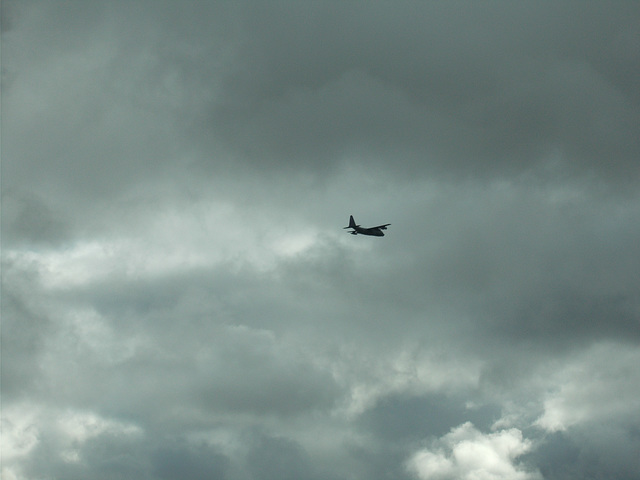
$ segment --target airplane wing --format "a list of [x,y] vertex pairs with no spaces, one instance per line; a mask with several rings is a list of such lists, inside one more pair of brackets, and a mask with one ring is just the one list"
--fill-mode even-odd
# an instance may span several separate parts
[[385,230],[387,226],[389,226],[392,224],[383,224],[385,225],[381,225],[374,227],[370,227],[376,229]]

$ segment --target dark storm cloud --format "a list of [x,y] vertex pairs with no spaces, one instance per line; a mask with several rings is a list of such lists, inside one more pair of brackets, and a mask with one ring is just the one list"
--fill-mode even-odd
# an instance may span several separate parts
[[[199,152],[213,168],[233,169],[236,160],[264,170],[276,167],[326,171],[348,157],[404,175],[456,172],[463,175],[504,174],[549,164],[620,179],[637,177],[640,148],[634,126],[639,123],[637,85],[629,83],[638,60],[636,11],[632,3],[618,2],[614,8],[570,2],[542,7],[534,3],[444,4],[316,4],[240,2],[233,5],[195,4],[178,10],[171,2],[127,5],[128,18],[119,18],[117,6],[71,3],[59,8],[37,3],[25,8],[20,19],[49,40],[37,44],[39,36],[10,31],[6,38],[26,49],[60,59],[55,68],[42,56],[14,61],[14,49],[5,48],[6,66],[15,75],[39,75],[32,97],[44,114],[6,125],[4,130],[19,139],[5,146],[5,153],[13,155],[13,144],[22,146],[20,164],[4,166],[16,179],[45,182],[46,177],[68,179],[85,195],[107,194],[142,181],[153,181],[191,149]],[[74,22],[66,29],[58,29],[56,20]],[[16,97],[24,90],[14,85],[12,91]]]
[[36,195],[19,195],[7,188],[8,192],[3,192],[3,210],[2,220],[3,224],[12,227],[6,229],[3,241],[5,246],[16,244],[46,245],[59,244],[71,238],[69,223],[64,217],[64,213],[53,211],[44,200]]
[[[30,478],[41,476],[51,476],[55,478],[79,479],[84,478],[122,478],[159,479],[180,477],[189,479],[204,478],[228,478],[226,474],[229,466],[229,459],[214,446],[201,442],[195,444],[184,439],[174,439],[152,438],[136,435],[125,435],[113,432],[105,432],[92,437],[76,451],[74,446],[69,446],[70,451],[66,454],[72,458],[76,455],[83,460],[77,461],[60,458],[55,451],[38,448],[33,453],[31,461],[23,471]],[[54,436],[56,431],[50,431],[46,436]],[[51,440],[63,442],[62,438],[52,438]]]
[[596,478],[600,476],[611,476],[622,479],[631,479],[636,478],[639,466],[636,453],[640,447],[640,439],[638,432],[636,419],[630,426],[614,424],[598,425],[553,434],[544,439],[537,451],[531,453],[531,461],[540,466],[541,473],[547,478],[560,479],[585,478]]
[[152,455],[155,473],[161,478],[171,479],[177,476],[196,479],[209,477],[220,478],[226,478],[226,472],[230,460],[210,446],[202,444],[194,448],[185,442],[179,442],[173,441],[157,448]]
[[452,427],[470,421],[483,430],[489,430],[494,421],[499,420],[500,414],[496,407],[486,406],[479,408],[466,408],[467,400],[460,400],[439,394],[419,396],[396,395],[392,394],[379,400],[374,407],[363,414],[360,420],[365,427],[372,430],[376,436],[396,445],[402,442],[414,442],[431,437],[435,438],[446,434]]
[[376,7],[354,2],[338,8],[323,3],[310,8],[303,4],[280,3],[265,9],[261,15],[239,15],[251,33],[234,55],[236,70],[226,74],[219,105],[213,104],[209,127],[241,155],[274,164],[284,156],[289,166],[322,160],[333,163],[345,155],[359,153],[378,160],[393,154],[393,170],[404,172],[454,170],[476,174],[501,169],[519,171],[554,160],[573,169],[636,177],[639,146],[634,127],[638,122],[636,89],[625,80],[631,64],[613,59],[637,57],[637,47],[628,38],[639,34],[631,19],[638,15],[631,4],[618,3],[613,9],[569,2],[543,9],[534,3],[446,4],[381,4]]
[[[637,194],[640,110],[640,12],[636,3],[532,2],[127,2],[3,2],[2,312],[3,478],[226,478],[236,480],[272,478],[477,478],[492,472],[494,478],[628,478],[637,470],[638,346],[640,327],[640,202]],[[385,238],[352,237],[342,231],[350,213],[364,225],[392,223]]]
[[[45,341],[47,335],[51,334],[51,324],[46,313],[46,307],[33,299],[40,293],[33,286],[37,283],[36,276],[33,272],[25,272],[24,268],[7,261],[2,261],[2,310],[3,314],[2,331],[2,340],[11,339],[11,342],[3,341],[2,378],[2,394],[4,399],[15,399],[19,398],[33,389],[38,378],[37,374]],[[31,296],[24,295],[24,291],[29,291]]]

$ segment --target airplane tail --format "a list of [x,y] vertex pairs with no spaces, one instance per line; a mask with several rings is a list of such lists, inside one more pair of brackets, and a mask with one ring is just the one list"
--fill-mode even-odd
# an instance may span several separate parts
[[349,224],[346,228],[345,226],[344,229],[353,228],[354,230],[348,233],[357,234],[356,229],[357,225],[352,215],[351,215],[349,220]]

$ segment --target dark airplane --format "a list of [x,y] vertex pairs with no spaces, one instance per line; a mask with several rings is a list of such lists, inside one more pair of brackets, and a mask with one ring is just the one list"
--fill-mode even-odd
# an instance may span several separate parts
[[373,227],[366,228],[356,224],[352,215],[351,214],[349,222],[349,226],[343,228],[346,229],[350,228],[353,229],[349,233],[353,235],[357,235],[358,233],[363,235],[378,236],[384,236],[382,230],[386,230],[387,226],[392,224],[386,224]]

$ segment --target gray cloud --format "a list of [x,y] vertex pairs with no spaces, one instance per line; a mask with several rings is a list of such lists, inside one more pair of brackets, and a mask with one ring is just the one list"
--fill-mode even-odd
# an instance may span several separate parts
[[[571,2],[401,3],[183,2],[3,2],[2,342],[3,478],[225,478],[235,480],[277,478],[465,478],[492,470],[477,452],[491,452],[502,477],[541,478],[631,478],[636,470],[638,377],[640,201],[637,194],[640,120],[638,7],[634,1],[605,5]],[[392,223],[385,238],[351,237],[342,230],[350,213],[363,225]]]
[[[638,143],[633,133],[638,119],[636,91],[622,80],[629,64],[611,59],[638,54],[628,41],[620,41],[634,29],[622,15],[636,14],[620,3],[620,9],[584,9],[574,2],[539,10],[534,4],[507,5],[498,2],[487,6],[419,5],[406,3],[401,6],[351,4],[341,9],[276,4],[261,15],[238,15],[251,33],[234,57],[237,67],[223,84],[224,103],[214,104],[208,126],[243,156],[273,165],[269,158],[288,158],[287,166],[322,159],[324,165],[356,150],[371,158],[394,156],[395,170],[403,172],[440,172],[457,166],[457,172],[520,171],[557,158],[570,168],[637,176]],[[600,167],[604,150],[608,158],[605,170]]]

